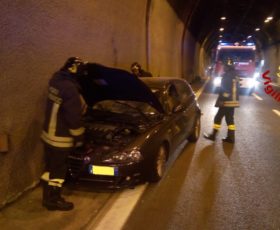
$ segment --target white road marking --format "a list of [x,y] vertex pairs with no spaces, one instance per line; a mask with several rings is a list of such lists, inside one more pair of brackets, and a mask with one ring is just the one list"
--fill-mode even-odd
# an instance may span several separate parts
[[207,84],[210,79],[209,76],[203,85],[195,94],[197,99],[199,98]]
[[261,97],[254,93],[252,94],[257,100],[261,100],[259,101],[263,100]]
[[280,116],[280,111],[279,111],[275,109],[271,110],[277,115]]
[[[85,229],[90,230],[97,230],[112,229],[117,230],[122,229],[123,226],[126,222],[141,196],[144,192],[147,187],[148,184],[142,184],[144,185],[139,185],[134,189],[128,189],[120,193],[119,195],[113,203],[109,202],[105,205],[99,213],[94,222],[93,222]],[[107,204],[108,207],[106,207]]]

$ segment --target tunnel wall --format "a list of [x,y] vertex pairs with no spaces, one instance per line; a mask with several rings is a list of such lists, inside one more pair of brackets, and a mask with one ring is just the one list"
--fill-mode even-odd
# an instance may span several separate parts
[[156,73],[155,76],[176,76],[181,77],[182,73],[181,68],[181,44],[182,36],[184,28],[184,24],[178,19],[175,13],[166,1],[156,0],[151,2],[149,26],[149,60],[152,72]]
[[183,78],[187,79],[190,83],[191,82],[195,79],[200,78],[202,79],[207,77],[205,73],[206,73],[205,70],[209,64],[210,60],[210,56],[206,53],[204,48],[200,43],[196,42],[195,38],[193,36],[188,30],[186,30],[183,37],[182,58],[182,66]]
[[154,0],[150,1],[142,0],[120,0],[116,1],[108,0],[97,1],[83,0],[57,0],[53,1],[35,0],[22,1],[17,0],[6,2],[2,10],[0,20],[1,52],[0,71],[0,134],[8,134],[9,142],[9,150],[5,153],[0,153],[0,207],[13,200],[23,192],[37,184],[44,168],[43,153],[43,146],[40,140],[40,135],[44,112],[48,79],[60,67],[69,56],[79,56],[86,60],[129,70],[131,62],[137,61],[152,72],[156,76],[161,75],[183,77],[190,81],[199,69],[196,62],[199,60],[198,45],[193,37],[189,34],[185,38],[182,47],[183,25],[166,1],[162,0]]
[[263,50],[264,58],[264,62],[265,60],[264,66],[262,72],[269,70],[270,72],[269,76],[270,76],[273,81],[278,83],[279,85],[280,83],[280,77],[277,76],[277,72],[278,73],[280,74],[280,44],[278,43],[279,44],[272,45]]

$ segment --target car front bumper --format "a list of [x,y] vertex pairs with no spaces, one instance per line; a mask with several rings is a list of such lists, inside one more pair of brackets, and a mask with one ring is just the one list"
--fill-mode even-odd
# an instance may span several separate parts
[[98,164],[86,163],[82,157],[74,156],[70,156],[68,159],[68,173],[70,178],[81,181],[87,181],[96,182],[110,188],[116,188],[128,186],[129,187],[133,186],[143,180],[142,169],[142,162],[136,163],[121,164],[109,165],[104,165]]

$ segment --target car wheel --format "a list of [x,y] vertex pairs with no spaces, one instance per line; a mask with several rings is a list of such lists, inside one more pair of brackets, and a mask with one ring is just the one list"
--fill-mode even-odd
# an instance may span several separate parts
[[153,159],[148,180],[151,182],[158,182],[163,176],[166,168],[167,156],[167,152],[165,147],[163,146],[165,145],[161,145],[157,153]]
[[200,116],[198,116],[195,121],[192,131],[189,137],[188,138],[189,141],[192,142],[196,142],[198,139],[200,135],[201,123],[201,121]]

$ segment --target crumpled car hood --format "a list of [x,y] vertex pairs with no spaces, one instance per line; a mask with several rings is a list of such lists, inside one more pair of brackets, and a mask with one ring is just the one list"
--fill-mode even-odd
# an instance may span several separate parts
[[124,70],[102,66],[102,65],[94,63],[88,63],[86,67],[86,74],[79,78],[79,82],[81,86],[81,92],[87,104],[91,106],[100,101],[105,100],[125,100],[145,102],[149,104],[162,113],[164,111],[160,103],[156,97],[151,91],[148,86],[136,77],[130,73]]

